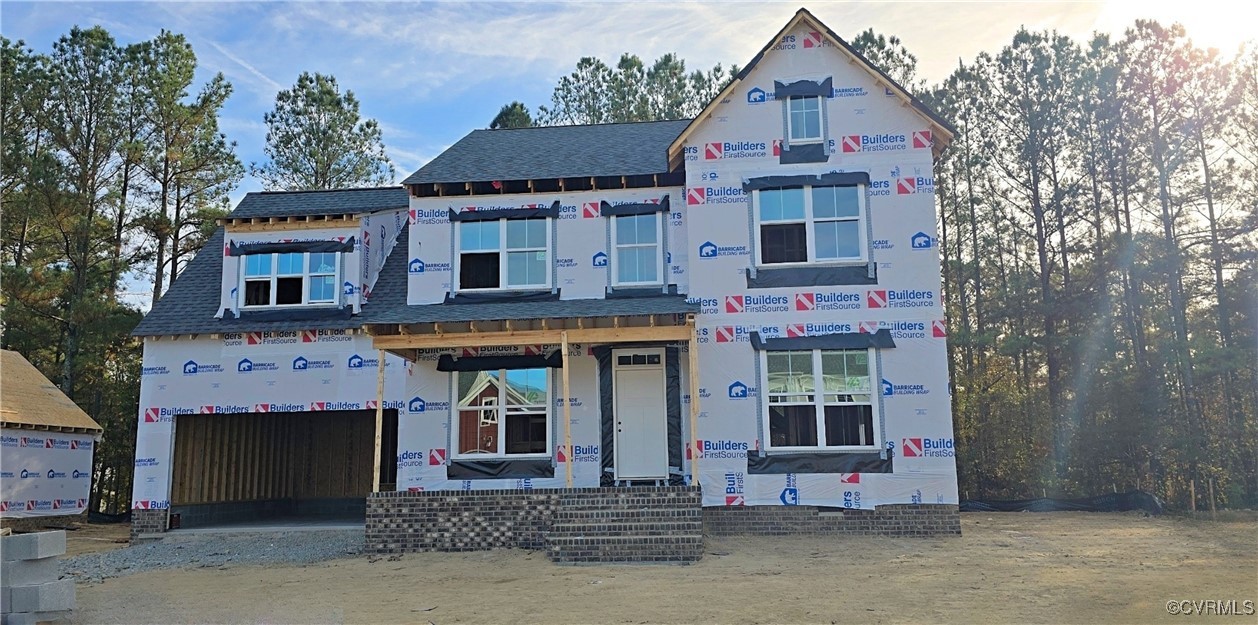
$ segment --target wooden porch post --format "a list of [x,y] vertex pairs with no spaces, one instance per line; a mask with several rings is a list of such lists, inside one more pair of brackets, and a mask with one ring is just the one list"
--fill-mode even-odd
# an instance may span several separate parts
[[567,488],[573,488],[573,466],[574,460],[572,450],[570,392],[569,353],[568,334],[565,330],[561,336],[562,364],[562,385],[564,429],[564,443],[566,484]]
[[699,371],[697,329],[693,315],[688,320],[690,332],[688,352],[690,407],[689,421],[690,425],[690,445],[692,450],[690,467],[692,478],[691,485],[699,485],[698,461],[702,451],[699,447],[697,427],[699,411]]
[[382,435],[383,421],[385,373],[385,362],[386,352],[378,349],[377,394],[377,401],[375,421],[374,456],[372,484],[372,492],[380,492],[380,477],[382,458]]

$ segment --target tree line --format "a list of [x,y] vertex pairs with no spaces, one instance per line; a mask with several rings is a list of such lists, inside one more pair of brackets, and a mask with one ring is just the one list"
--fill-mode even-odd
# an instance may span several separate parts
[[[141,372],[141,344],[128,336],[142,318],[142,305],[156,302],[214,229],[246,171],[232,143],[219,128],[220,113],[234,89],[221,73],[196,82],[197,57],[184,36],[164,30],[150,40],[121,46],[104,28],[73,28],[43,53],[0,36],[0,200],[4,211],[0,226],[0,297],[4,298],[0,345],[23,354],[105,429],[95,460],[91,510],[124,512],[129,505]],[[352,91],[341,92],[333,77],[302,74],[293,89],[278,92],[275,109],[265,115],[268,160],[251,168],[269,189],[309,189],[392,183],[393,170],[384,155],[380,129],[374,120],[361,120]]]

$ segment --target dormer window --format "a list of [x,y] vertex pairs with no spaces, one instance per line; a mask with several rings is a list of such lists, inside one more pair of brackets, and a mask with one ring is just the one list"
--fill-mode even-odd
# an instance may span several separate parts
[[457,224],[459,248],[458,261],[459,290],[517,289],[549,288],[550,264],[548,258],[550,243],[549,218],[530,219],[500,219],[481,221],[462,221]]
[[246,308],[263,307],[337,304],[338,290],[339,254],[334,252],[287,252],[289,253],[251,254],[242,258],[242,273],[241,306]]
[[822,141],[821,98],[817,96],[790,96],[788,103],[788,130],[791,144],[809,143]]

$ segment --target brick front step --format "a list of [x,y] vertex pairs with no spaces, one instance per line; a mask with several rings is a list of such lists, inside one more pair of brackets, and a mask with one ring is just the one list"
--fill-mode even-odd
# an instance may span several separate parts
[[563,510],[555,512],[552,516],[553,521],[560,523],[573,521],[580,522],[614,522],[620,520],[630,521],[661,520],[676,522],[702,522],[702,509],[696,504],[693,508],[683,509],[644,509],[608,510],[604,509],[590,510]]
[[700,535],[702,528],[701,523],[649,522],[617,522],[604,525],[596,525],[580,523],[556,523],[547,535],[552,540],[556,538],[607,536],[613,537],[622,536],[659,536]]
[[696,487],[637,487],[567,493],[561,499],[561,506],[553,513],[551,529],[545,534],[548,558],[557,563],[681,563],[698,561],[703,553],[701,491]]

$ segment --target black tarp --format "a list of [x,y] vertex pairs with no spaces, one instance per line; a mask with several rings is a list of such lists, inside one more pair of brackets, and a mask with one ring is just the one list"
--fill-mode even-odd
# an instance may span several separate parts
[[1164,505],[1155,495],[1142,491],[1129,491],[1084,498],[1040,498],[1016,500],[961,500],[960,505],[960,512],[1011,512],[1016,511],[1039,512],[1066,511],[1113,512],[1142,510],[1151,514],[1162,514]]
[[[600,486],[611,486],[614,482],[614,430],[615,426],[614,407],[612,346],[599,346],[592,349],[598,363],[600,395],[601,463]],[[665,356],[667,440],[671,486],[684,484],[684,478],[681,473],[683,452],[682,441],[679,350],[675,347],[665,347]],[[636,345],[617,345],[614,349],[625,349],[659,347],[657,343]]]
[[754,451],[748,453],[748,474],[824,473],[891,473],[893,465],[892,456],[882,457],[881,452],[805,452],[777,453],[762,455]]
[[447,479],[491,479],[514,478],[553,478],[555,474],[553,460],[549,458],[532,459],[486,460],[482,461],[470,460],[452,460],[447,467]]
[[772,338],[762,339],[758,332],[750,332],[750,339],[753,349],[760,351],[784,351],[818,349],[863,349],[872,347],[882,349],[896,348],[895,342],[888,329],[881,329],[874,333],[838,333],[822,335],[782,338]]
[[449,218],[450,222],[467,221],[485,221],[501,219],[529,219],[552,218],[557,217],[561,206],[560,201],[556,200],[550,207],[532,208],[502,209],[457,211],[452,208],[449,209]]
[[808,286],[869,285],[877,284],[876,270],[871,278],[868,265],[850,265],[848,266],[835,266],[759,268],[753,273],[751,268],[746,268],[747,288],[778,288]]
[[780,164],[818,163],[828,162],[830,154],[828,145],[820,143],[786,145],[780,153],[779,160]]
[[548,356],[536,355],[467,356],[457,358],[449,354],[440,355],[437,362],[437,370],[441,372],[468,371],[487,371],[503,369],[511,370],[545,368],[562,368],[563,360],[562,353],[557,350]]
[[306,308],[294,308],[259,310],[245,310],[235,313],[230,309],[224,309],[223,319],[229,321],[233,320],[250,321],[309,321],[350,320],[353,315],[352,309],[348,307],[341,308],[332,306],[314,306]]
[[675,297],[678,293],[676,284],[669,284],[666,293],[664,287],[617,287],[607,286],[605,292],[605,299],[623,299],[642,298],[659,297],[667,295]]
[[277,253],[291,253],[308,252],[317,253],[340,252],[352,252],[355,246],[355,238],[351,236],[344,241],[330,240],[303,241],[297,242],[268,242],[237,244],[233,242],[229,245],[228,256],[238,256]]
[[670,208],[670,203],[669,196],[665,195],[659,203],[629,203],[616,205],[612,205],[606,201],[601,201],[600,212],[602,216],[619,216],[640,215],[661,212],[669,212]]
[[869,185],[870,179],[869,172],[833,172],[819,175],[764,176],[747,179],[742,185],[744,190],[748,192],[755,190],[791,187],[801,187],[806,185],[823,186],[853,186],[861,184]]
[[456,305],[471,304],[544,302],[560,301],[560,290],[550,290],[515,291],[501,292],[460,292],[452,294],[447,292],[444,303]]
[[795,96],[815,96],[828,98],[833,94],[832,77],[828,77],[822,81],[801,80],[785,84],[779,81],[774,81],[774,99],[782,99]]

